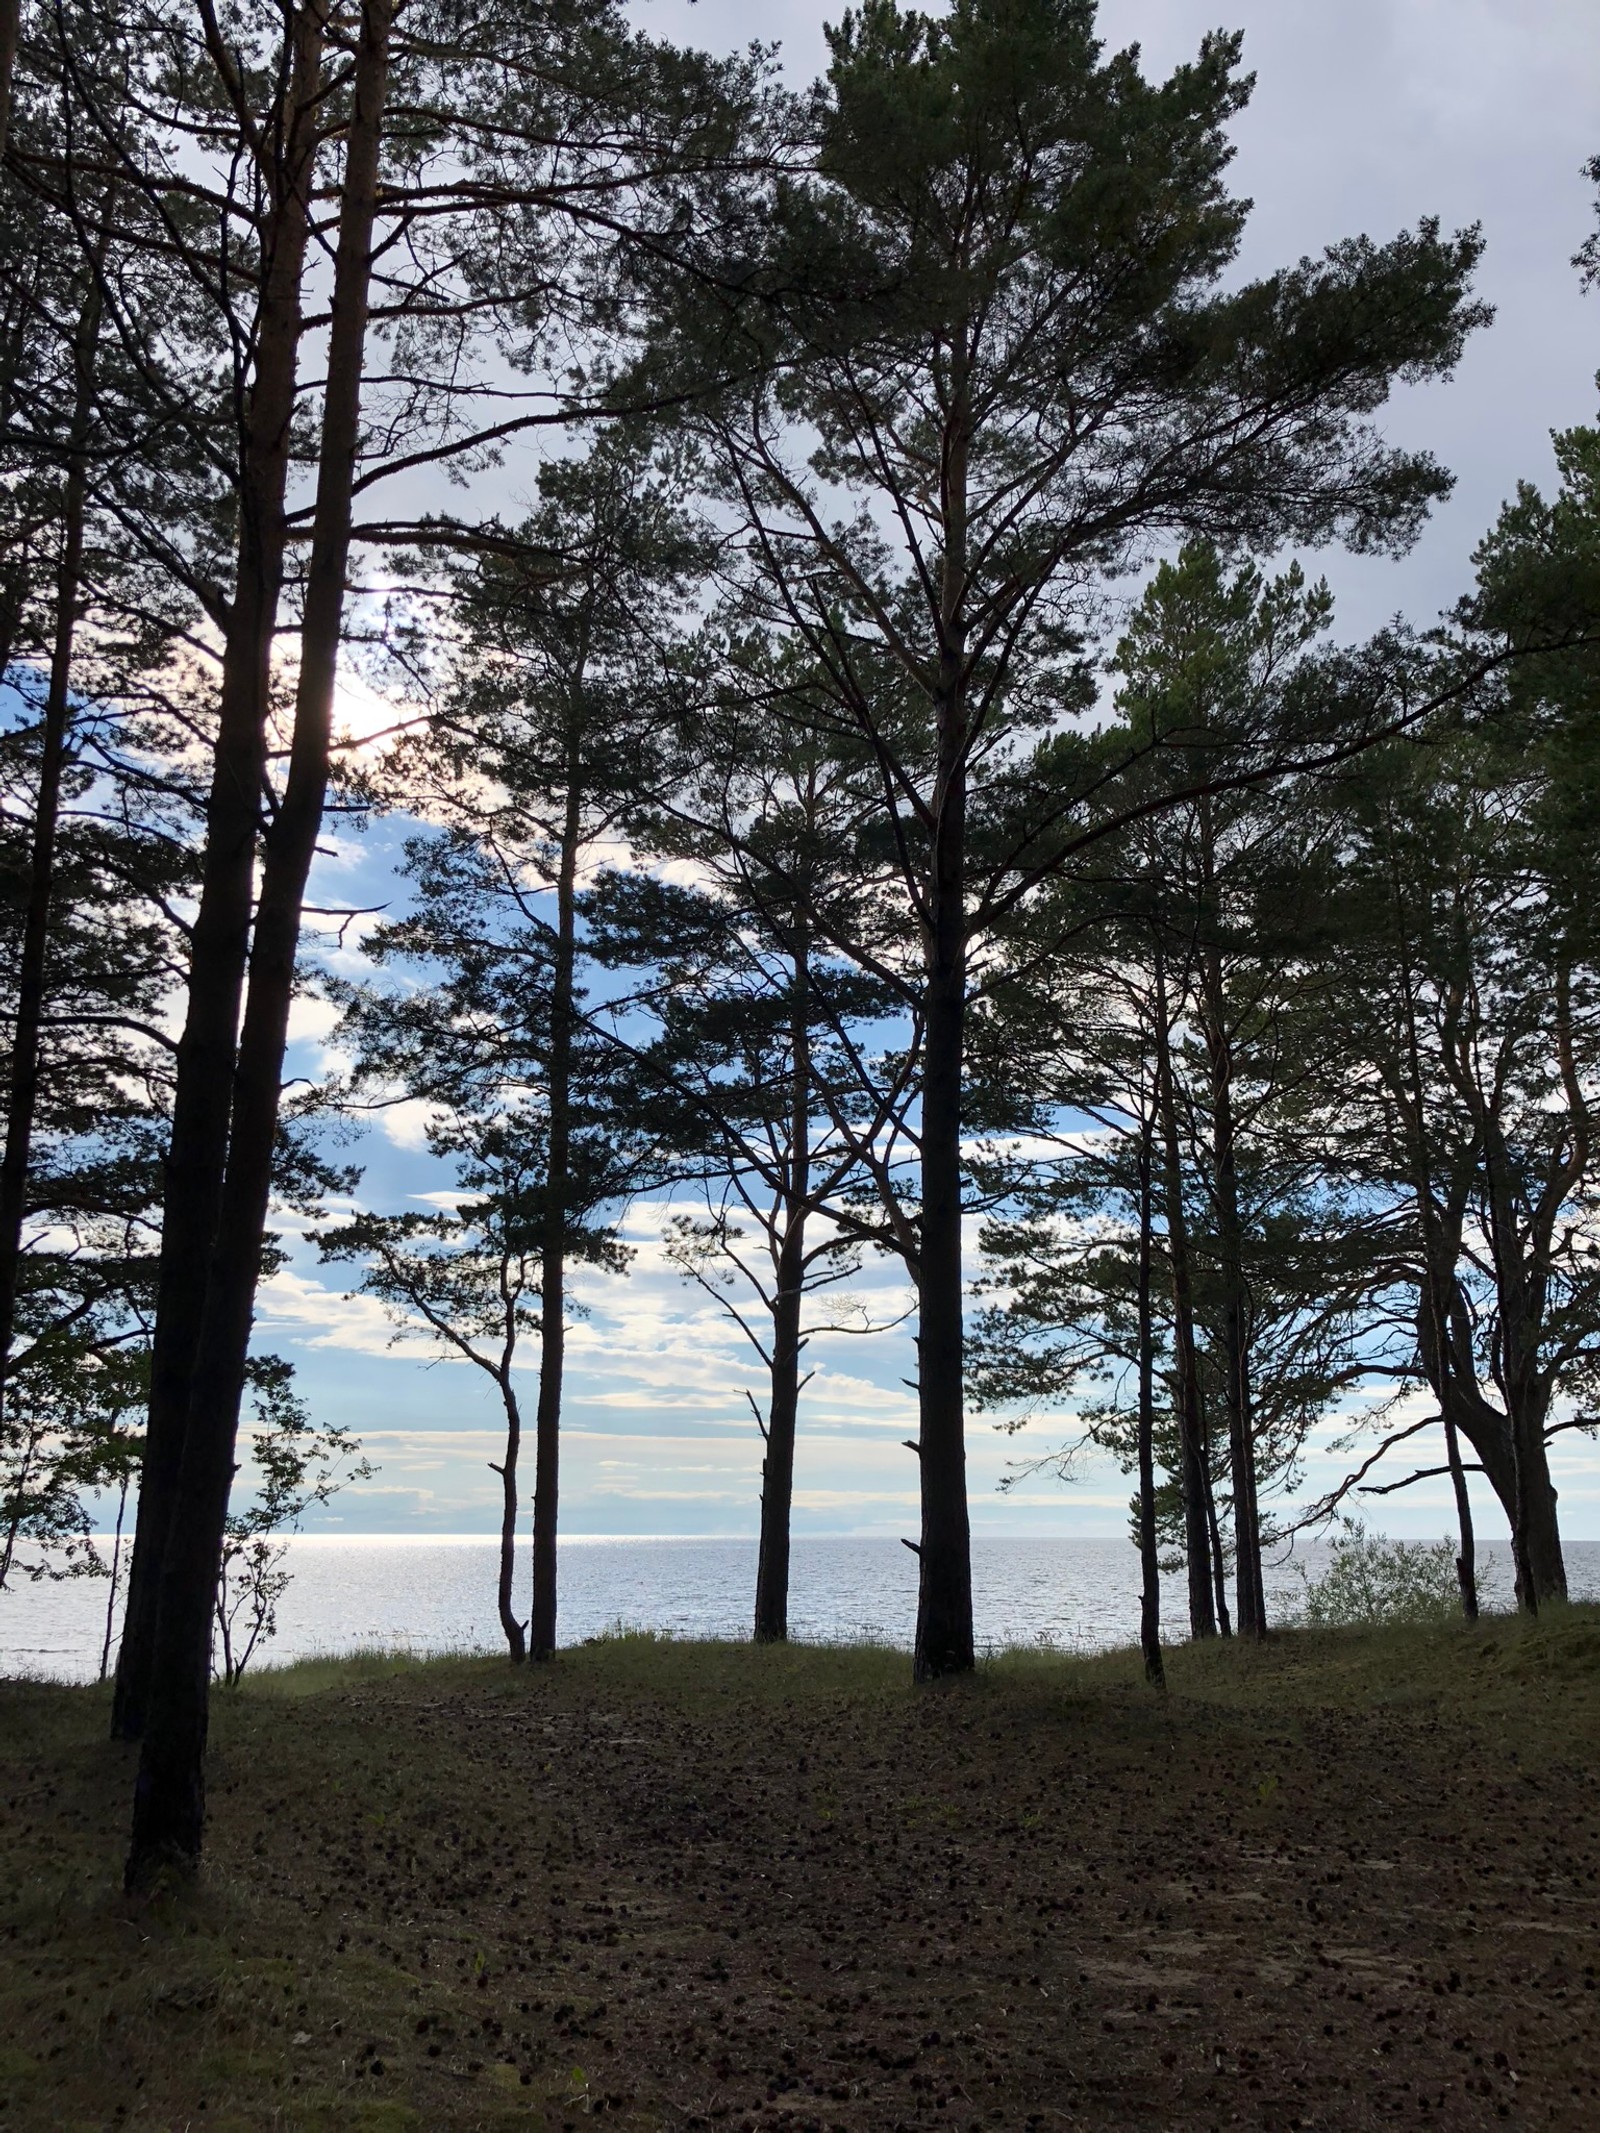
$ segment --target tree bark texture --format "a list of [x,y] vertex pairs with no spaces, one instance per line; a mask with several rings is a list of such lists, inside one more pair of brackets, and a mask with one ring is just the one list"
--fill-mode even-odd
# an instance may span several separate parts
[[773,1306],[773,1344],[765,1451],[763,1459],[754,1625],[756,1643],[785,1642],[788,1632],[792,1497],[799,1394],[804,1219],[789,1225],[777,1264],[778,1287]]
[[[1478,1381],[1473,1319],[1453,1267],[1460,1248],[1454,1233],[1457,1210],[1439,1210],[1435,1201],[1436,1261],[1432,1296],[1424,1295],[1418,1319],[1419,1348],[1424,1372],[1454,1430],[1470,1444],[1505,1513],[1511,1535],[1519,1606],[1535,1612],[1541,1598],[1566,1598],[1567,1584],[1556,1493],[1550,1474],[1544,1433],[1549,1386],[1535,1371],[1519,1386],[1516,1370],[1502,1367],[1500,1391],[1506,1398],[1505,1412],[1485,1398]],[[1512,1279],[1496,1260],[1497,1300],[1514,1291]],[[1501,1328],[1501,1342],[1517,1343],[1519,1328]]]
[[1567,1600],[1567,1579],[1558,1516],[1558,1495],[1552,1480],[1543,1428],[1544,1414],[1541,1408],[1513,1420],[1514,1471],[1513,1492],[1517,1509],[1516,1550],[1519,1579],[1519,1603],[1530,1613],[1546,1602]]
[[388,79],[390,0],[367,0],[362,11],[347,134],[318,476],[290,763],[283,799],[268,837],[250,961],[222,1202],[195,1361],[175,1506],[162,1567],[151,1696],[135,1797],[128,1884],[142,1886],[166,1863],[191,1868],[201,1854],[212,1615],[272,1175],[284,1057],[305,888],[320,828],[328,776],[334,691],[344,605],[383,111]]
[[249,952],[254,869],[265,777],[271,667],[287,540],[285,502],[294,411],[312,178],[323,83],[325,0],[311,0],[296,11],[288,92],[261,159],[272,205],[263,231],[254,369],[241,438],[235,587],[223,653],[218,722],[196,917],[191,938],[186,1014],[177,1054],[172,1124],[165,1166],[162,1233],[147,1431],[113,1704],[112,1735],[129,1740],[142,1737],[151,1693],[160,1580],[174,1509],[196,1354],[226,1167],[240,1009]]

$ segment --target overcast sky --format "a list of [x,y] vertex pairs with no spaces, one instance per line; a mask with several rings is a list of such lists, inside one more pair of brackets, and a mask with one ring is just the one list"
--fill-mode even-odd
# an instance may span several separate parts
[[[1218,0],[1118,0],[1101,11],[1108,40],[1141,42],[1147,71],[1169,70],[1213,27],[1242,26],[1258,87],[1237,132],[1236,189],[1256,201],[1243,265],[1258,272],[1360,231],[1381,239],[1431,213],[1449,228],[1480,220],[1489,241],[1481,288],[1499,310],[1451,385],[1403,394],[1384,417],[1393,439],[1432,448],[1459,477],[1454,497],[1404,564],[1320,558],[1340,597],[1342,629],[1360,635],[1397,610],[1424,624],[1466,588],[1472,546],[1519,479],[1550,480],[1549,430],[1595,419],[1600,296],[1584,299],[1569,261],[1594,217],[1580,165],[1600,148],[1600,6],[1580,0],[1252,0],[1222,11]],[[660,1209],[641,1208],[629,1223],[640,1256],[631,1280],[584,1283],[593,1314],[573,1335],[562,1517],[571,1532],[752,1532],[760,1447],[742,1392],[750,1372],[736,1332],[678,1282],[659,1256]],[[377,1308],[339,1295],[304,1248],[264,1295],[259,1339],[295,1359],[315,1409],[359,1429],[382,1473],[333,1507],[348,1528],[488,1532],[495,1522],[497,1418],[492,1386],[462,1365],[423,1370],[415,1351],[391,1353]],[[905,1343],[834,1341],[814,1351],[820,1374],[805,1396],[797,1477],[797,1524],[808,1531],[915,1530],[913,1458],[899,1444],[914,1424]],[[1017,1443],[977,1420],[972,1431],[973,1513],[981,1529],[1116,1533],[1125,1530],[1128,1480],[1109,1467],[1089,1468],[1073,1489],[1041,1484],[1001,1498],[994,1486],[1008,1459],[1060,1437],[1048,1427]],[[754,37],[782,40],[791,79],[803,84],[825,61],[821,24],[834,11],[809,0],[638,0],[634,13],[658,31],[727,50]],[[385,871],[393,840],[384,832],[344,842],[317,884],[317,902],[372,903],[394,892]],[[371,1203],[398,1206],[438,1185],[403,1126],[365,1147]],[[1556,1461],[1570,1537],[1600,1539],[1600,1462],[1569,1436]],[[1376,1507],[1392,1531],[1437,1533],[1448,1521],[1444,1491],[1435,1488]],[[298,1013],[302,1066],[315,1068],[320,1011],[308,1002]],[[1336,1471],[1325,1450],[1312,1463],[1317,1482]],[[1503,1524],[1485,1502],[1485,1535],[1500,1538]],[[874,1277],[887,1304],[894,1280],[887,1268]]]

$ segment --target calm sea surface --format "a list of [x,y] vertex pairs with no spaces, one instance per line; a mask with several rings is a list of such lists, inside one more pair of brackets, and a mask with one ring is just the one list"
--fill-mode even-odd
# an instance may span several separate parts
[[[500,1642],[495,1609],[496,1542],[482,1537],[313,1536],[289,1541],[292,1583],[279,1608],[279,1636],[261,1655],[268,1663],[369,1647],[433,1651],[496,1648]],[[570,1645],[624,1624],[687,1638],[741,1638],[749,1634],[755,1567],[754,1543],[734,1540],[573,1537],[562,1542],[560,1640]],[[1127,1645],[1137,1639],[1140,1580],[1135,1551],[1120,1539],[976,1537],[973,1546],[977,1634],[985,1649],[1046,1643],[1085,1651]],[[898,1541],[878,1538],[800,1538],[794,1543],[790,1626],[795,1637],[828,1641],[869,1638],[908,1648],[914,1628],[916,1561]],[[105,1581],[83,1579],[23,1586],[0,1596],[0,1673],[92,1680],[99,1669],[109,1589]],[[1567,1554],[1574,1597],[1600,1598],[1600,1544],[1573,1544]],[[1269,1599],[1281,1620],[1304,1593],[1299,1570],[1288,1564],[1268,1573]],[[1488,1552],[1482,1579],[1486,1606],[1509,1605],[1508,1568],[1503,1550]],[[1179,1635],[1185,1615],[1181,1584],[1164,1581],[1165,1630]],[[1314,1546],[1298,1558],[1315,1576],[1323,1551]]]

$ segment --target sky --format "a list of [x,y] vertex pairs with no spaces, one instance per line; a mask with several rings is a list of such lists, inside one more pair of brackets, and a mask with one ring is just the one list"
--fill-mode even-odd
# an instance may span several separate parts
[[[1259,273],[1362,231],[1381,239],[1431,213],[1448,228],[1481,221],[1488,244],[1479,287],[1498,312],[1448,385],[1402,390],[1382,418],[1391,439],[1432,449],[1459,479],[1412,554],[1399,563],[1329,554],[1306,559],[1334,585],[1341,634],[1363,636],[1396,612],[1427,624],[1468,586],[1471,550],[1519,479],[1551,482],[1550,430],[1595,419],[1600,294],[1584,298],[1569,260],[1594,222],[1594,199],[1580,166],[1600,149],[1600,9],[1585,0],[1149,0],[1106,0],[1100,19],[1108,42],[1140,44],[1147,73],[1169,70],[1213,27],[1242,28],[1256,95],[1238,125],[1234,188],[1257,202],[1240,266]],[[563,1528],[574,1533],[750,1534],[755,1528],[761,1445],[743,1391],[760,1377],[738,1331],[663,1261],[660,1206],[638,1206],[627,1218],[634,1265],[627,1279],[581,1278],[586,1316],[571,1335],[562,1486]],[[376,1303],[346,1294],[306,1241],[288,1232],[289,1264],[261,1296],[257,1344],[293,1359],[314,1412],[358,1431],[378,1473],[337,1498],[318,1524],[351,1531],[491,1532],[497,1520],[498,1407],[489,1379],[393,1333]],[[917,1523],[909,1343],[904,1335],[816,1342],[797,1458],[795,1525],[802,1532],[914,1533]],[[1046,1453],[1069,1432],[1062,1417],[1010,1438],[975,1416],[969,1440],[973,1525],[985,1532],[1114,1534],[1126,1530],[1129,1482],[1107,1461],[1001,1492],[1010,1463]],[[800,85],[824,63],[823,23],[837,11],[805,0],[637,0],[630,12],[651,29],[716,49],[780,39],[788,76]],[[393,900],[394,826],[338,835],[313,887],[313,903],[367,905]],[[373,1206],[419,1205],[440,1183],[407,1116],[348,1151],[367,1166],[361,1194]],[[1572,1539],[1600,1539],[1600,1454],[1570,1436],[1554,1447],[1566,1529]],[[1438,1534],[1448,1522],[1447,1489],[1439,1483],[1363,1505],[1373,1524],[1397,1533]],[[331,1012],[312,1000],[297,1010],[295,1069],[318,1071]],[[1313,1449],[1306,1486],[1318,1490],[1341,1471],[1328,1431]],[[903,1300],[890,1267],[860,1285],[886,1317]],[[1503,1523],[1487,1498],[1479,1505],[1484,1536],[1500,1539]],[[503,477],[532,491],[533,465]]]

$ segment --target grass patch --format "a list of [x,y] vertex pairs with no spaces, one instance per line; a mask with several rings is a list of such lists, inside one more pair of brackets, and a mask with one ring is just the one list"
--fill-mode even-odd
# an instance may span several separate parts
[[269,1661],[248,1671],[232,1694],[299,1697],[412,1673],[420,1669],[454,1666],[487,1660],[491,1655],[479,1649],[422,1654],[405,1647],[371,1647],[345,1653],[334,1652],[318,1653],[280,1663]]

